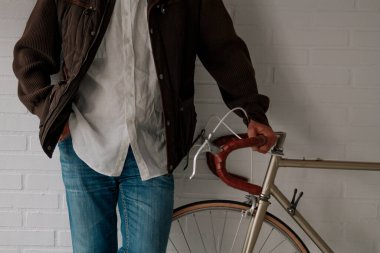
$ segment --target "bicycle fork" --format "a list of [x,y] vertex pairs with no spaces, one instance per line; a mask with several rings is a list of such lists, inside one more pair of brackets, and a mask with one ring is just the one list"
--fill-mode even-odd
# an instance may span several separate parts
[[271,205],[269,201],[271,193],[271,187],[274,183],[275,176],[278,170],[278,155],[272,155],[264,182],[262,189],[262,193],[260,194],[255,217],[251,219],[249,226],[242,253],[252,253],[258,237],[269,205]]

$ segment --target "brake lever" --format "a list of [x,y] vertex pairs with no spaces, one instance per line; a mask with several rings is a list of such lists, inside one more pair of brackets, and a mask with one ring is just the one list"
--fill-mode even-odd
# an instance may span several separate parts
[[189,178],[190,180],[195,176],[196,172],[196,168],[197,158],[200,153],[205,153],[210,152],[214,154],[216,154],[220,152],[221,150],[221,148],[220,148],[211,142],[210,140],[212,136],[210,133],[209,135],[206,139],[203,135],[201,137],[203,141],[203,143],[197,151],[193,159],[193,170],[192,174]]

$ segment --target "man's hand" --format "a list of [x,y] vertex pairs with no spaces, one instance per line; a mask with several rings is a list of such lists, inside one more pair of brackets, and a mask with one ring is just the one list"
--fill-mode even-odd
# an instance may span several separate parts
[[61,141],[65,139],[70,135],[70,131],[68,121],[67,121],[61,134],[59,138],[59,141]]
[[248,135],[248,137],[255,137],[258,135],[264,135],[267,139],[267,143],[264,145],[257,148],[253,148],[254,150],[264,154],[268,152],[270,149],[275,143],[277,138],[275,134],[271,128],[270,127],[260,123],[253,120],[250,120],[247,131]]

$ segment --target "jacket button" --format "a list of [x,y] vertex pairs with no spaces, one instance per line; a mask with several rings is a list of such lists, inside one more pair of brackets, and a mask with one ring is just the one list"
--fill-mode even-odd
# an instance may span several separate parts
[[160,80],[163,80],[164,79],[164,75],[162,74],[160,74],[159,77]]
[[90,35],[91,33],[91,36],[95,36],[96,32],[95,31],[91,31]]

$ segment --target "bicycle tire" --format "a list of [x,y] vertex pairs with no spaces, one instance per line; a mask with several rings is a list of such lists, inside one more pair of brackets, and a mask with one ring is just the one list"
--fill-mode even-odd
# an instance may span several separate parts
[[[167,249],[167,253],[177,252],[183,253],[187,252],[200,253],[206,252],[219,253],[230,252],[237,253],[241,253],[246,233],[246,229],[239,232],[242,222],[247,223],[242,226],[247,228],[250,219],[250,215],[243,215],[243,212],[251,208],[249,204],[235,201],[223,200],[209,200],[196,202],[179,207],[174,210],[171,230]],[[291,228],[278,218],[267,212],[264,221],[259,238],[253,253],[258,252],[279,252],[283,253],[288,252],[310,253],[308,249],[299,237]],[[236,216],[240,219],[238,227],[234,227]],[[226,227],[235,232],[230,239],[230,231],[226,232]],[[215,219],[224,224],[216,224]],[[224,219],[219,218],[224,215]],[[269,236],[274,237],[269,240]]]

